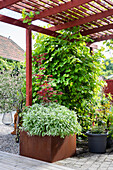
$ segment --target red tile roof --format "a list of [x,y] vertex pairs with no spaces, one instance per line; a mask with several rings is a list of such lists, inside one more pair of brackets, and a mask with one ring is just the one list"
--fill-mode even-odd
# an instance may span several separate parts
[[20,61],[24,61],[24,54],[25,54],[24,50],[13,41],[9,38],[4,37],[0,35],[0,56],[6,58],[15,60]]

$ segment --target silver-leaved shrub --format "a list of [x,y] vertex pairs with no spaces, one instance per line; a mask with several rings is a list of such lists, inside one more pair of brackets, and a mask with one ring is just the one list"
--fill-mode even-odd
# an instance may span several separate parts
[[81,127],[77,120],[77,117],[75,111],[72,111],[65,107],[55,103],[52,103],[47,106],[48,105],[39,104],[35,104],[30,107],[26,109],[26,111],[22,113],[23,117],[23,120],[22,129],[32,136],[32,135],[45,136],[45,135],[52,136],[59,136],[62,138],[64,138],[66,136],[73,135],[81,132]]

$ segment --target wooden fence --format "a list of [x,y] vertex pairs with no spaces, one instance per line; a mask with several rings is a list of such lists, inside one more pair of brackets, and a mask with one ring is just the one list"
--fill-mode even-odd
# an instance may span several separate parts
[[107,84],[107,86],[105,86],[104,91],[104,92],[106,95],[110,93],[111,93],[111,94],[113,98],[113,80],[105,80]]

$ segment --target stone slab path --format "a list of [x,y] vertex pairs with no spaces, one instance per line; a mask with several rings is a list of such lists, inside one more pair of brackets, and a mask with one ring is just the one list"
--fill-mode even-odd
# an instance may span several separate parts
[[0,170],[71,170],[73,169],[63,166],[57,165],[52,163],[48,163],[46,162],[33,159],[22,156],[16,155],[18,154],[13,154],[5,152],[0,151]]

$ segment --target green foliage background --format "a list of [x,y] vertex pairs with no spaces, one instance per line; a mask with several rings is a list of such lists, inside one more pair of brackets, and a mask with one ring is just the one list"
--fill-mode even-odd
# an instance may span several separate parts
[[105,47],[107,53],[108,52],[109,52],[108,55],[107,59],[104,60],[104,63],[105,67],[103,69],[103,75],[105,79],[109,78],[107,77],[113,74],[113,56],[112,58],[113,54],[113,39],[110,40],[104,41],[103,43]]
[[23,66],[22,62],[18,61],[5,58],[4,58],[0,56],[0,71],[7,70],[13,70],[13,73],[14,71],[17,75],[18,74],[19,68],[23,68]]
[[[88,128],[89,128],[92,123],[90,118],[94,111],[93,105],[95,104],[95,101],[97,94],[101,87],[102,83],[99,79],[99,75],[101,75],[101,56],[102,58],[101,50],[99,50],[92,56],[91,56],[89,48],[87,47],[85,42],[91,40],[87,37],[83,37],[79,32],[79,28],[75,28],[71,31],[68,29],[64,31],[63,32],[63,36],[62,38],[57,37],[57,38],[45,36],[41,34],[35,34],[34,38],[36,42],[34,46],[33,56],[36,56],[40,54],[47,53],[46,58],[46,59],[43,64],[43,67],[46,68],[44,72],[44,74],[49,75],[53,75],[54,80],[53,85],[53,87],[57,90],[61,91],[64,93],[61,97],[57,98],[58,102],[63,105],[67,106],[68,108],[76,110],[77,113],[82,126],[85,132]],[[36,93],[38,89],[37,83],[35,77],[33,77],[33,98],[34,98],[33,102],[36,103],[37,101],[37,95]],[[37,63],[33,63],[33,74],[36,74],[38,69],[35,67]]]
[[108,77],[109,76],[113,74],[113,59],[111,58],[107,58],[109,59],[105,59],[104,62],[103,75],[103,76],[106,80]]

